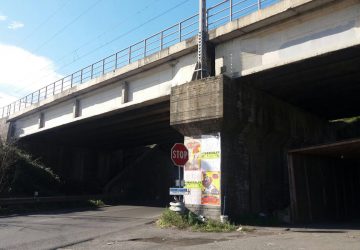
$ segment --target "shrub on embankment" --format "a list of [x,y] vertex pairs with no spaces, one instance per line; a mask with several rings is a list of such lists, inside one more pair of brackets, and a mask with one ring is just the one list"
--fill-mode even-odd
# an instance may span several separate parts
[[7,143],[0,140],[0,196],[32,196],[36,190],[41,196],[54,195],[59,194],[59,190],[61,189],[61,185],[59,177],[54,174],[50,169],[41,164],[38,160],[34,160],[30,155],[16,147],[15,143]]

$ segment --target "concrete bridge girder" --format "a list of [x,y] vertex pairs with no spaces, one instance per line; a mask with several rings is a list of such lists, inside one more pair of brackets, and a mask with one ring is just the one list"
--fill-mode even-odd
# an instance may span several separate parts
[[[297,1],[281,1],[283,2],[268,9],[274,12],[287,6],[289,11],[293,11],[294,16],[288,16],[287,18],[279,20],[275,25],[268,25],[255,30],[247,31],[246,26],[241,28],[247,20],[240,19],[232,22],[211,32],[210,37],[216,45],[215,55],[216,59],[216,64],[215,69],[217,74],[223,73],[230,77],[237,77],[249,75],[269,69],[325,54],[331,52],[359,45],[360,32],[359,34],[360,18],[358,12],[360,5],[358,1],[354,0],[345,1],[309,1],[297,8]],[[318,4],[321,2],[328,3],[310,10],[305,7],[313,4]],[[258,23],[271,22],[271,18],[275,18],[276,15],[260,21]],[[260,18],[254,13],[252,18]],[[239,32],[243,29],[243,33]]]
[[[251,75],[282,66],[347,48],[359,45],[359,28],[360,18],[358,14],[360,7],[359,1],[351,0],[336,1],[302,0],[293,1],[285,0],[279,3],[229,23],[209,32],[209,42],[214,51],[214,66],[216,75],[222,73],[232,78]],[[147,101],[169,95],[171,87],[189,82],[196,64],[196,39],[192,38],[123,68],[85,84],[80,85],[23,112],[18,113],[10,117],[14,127],[13,136],[20,137],[43,131],[67,123],[77,122],[82,119],[86,119],[92,116],[118,109],[127,109]],[[124,82],[127,82],[127,100],[124,104]],[[79,117],[74,117],[74,109],[78,111]],[[39,129],[40,117],[44,127]]]

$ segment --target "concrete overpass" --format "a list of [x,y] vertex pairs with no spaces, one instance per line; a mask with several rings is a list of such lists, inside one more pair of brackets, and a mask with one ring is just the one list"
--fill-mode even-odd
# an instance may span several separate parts
[[[208,34],[208,57],[212,77],[198,81],[191,81],[197,60],[197,37],[183,37],[182,27],[196,15],[176,25],[179,43],[164,48],[161,39],[160,50],[152,54],[148,52],[152,37],[144,40],[143,47],[130,46],[126,53],[127,63],[122,67],[116,67],[123,55],[118,53],[81,70],[3,109],[4,116],[9,125],[9,137],[18,139],[38,154],[51,155],[49,162],[60,169],[65,165],[54,159],[60,148],[69,148],[98,154],[153,144],[164,145],[165,152],[171,143],[183,140],[184,136],[196,136],[215,133],[221,133],[221,202],[226,195],[228,213],[235,218],[240,213],[282,210],[291,204],[294,216],[294,190],[289,196],[289,191],[295,184],[288,170],[286,154],[289,149],[344,139],[356,136],[355,130],[346,136],[340,136],[329,120],[359,115],[359,88],[360,2],[355,0],[284,0],[269,4],[236,18],[234,9],[229,19],[223,18],[225,24],[219,26],[211,22],[212,14],[224,8],[230,11],[229,0],[208,10],[210,30]],[[201,206],[201,211],[206,214],[220,214],[220,208],[216,206]],[[144,58],[137,59],[132,52],[142,49]],[[109,62],[115,62],[115,68],[106,73]],[[94,73],[94,68],[100,68],[100,73]],[[102,166],[98,157],[96,167]],[[163,38],[165,32],[159,32],[159,36]],[[83,166],[86,157],[81,157]]]

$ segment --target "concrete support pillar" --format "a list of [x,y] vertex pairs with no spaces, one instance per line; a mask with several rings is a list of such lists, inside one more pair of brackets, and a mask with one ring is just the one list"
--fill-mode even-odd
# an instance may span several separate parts
[[[222,200],[221,193],[221,189],[215,181],[221,180],[221,162],[215,163],[213,172],[201,165],[206,162],[204,155],[206,146],[206,138],[211,137],[216,140],[221,140],[221,131],[223,120],[224,109],[223,104],[223,86],[222,77],[215,77],[206,79],[195,81],[172,88],[170,100],[170,121],[171,125],[186,137],[190,137],[190,141],[199,142],[200,151],[194,152],[190,152],[192,164],[196,164],[196,170],[192,171],[193,165],[186,166],[186,171],[191,175],[198,176],[193,180],[189,180],[185,178],[185,182],[197,187],[191,189],[193,197],[188,199],[186,203],[187,208],[199,214],[216,219],[220,219]],[[210,205],[206,200],[206,197],[212,197],[214,204]],[[194,163],[195,158],[199,159],[201,163]],[[214,193],[209,195],[206,187]],[[220,147],[214,151],[221,151]],[[216,195],[218,191],[221,195]]]

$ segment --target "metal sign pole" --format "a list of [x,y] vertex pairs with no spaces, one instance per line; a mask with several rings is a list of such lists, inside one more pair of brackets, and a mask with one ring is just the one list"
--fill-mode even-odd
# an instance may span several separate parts
[[[181,168],[182,167],[178,166],[178,187],[181,188]],[[179,201],[181,201],[181,196],[178,197]]]

